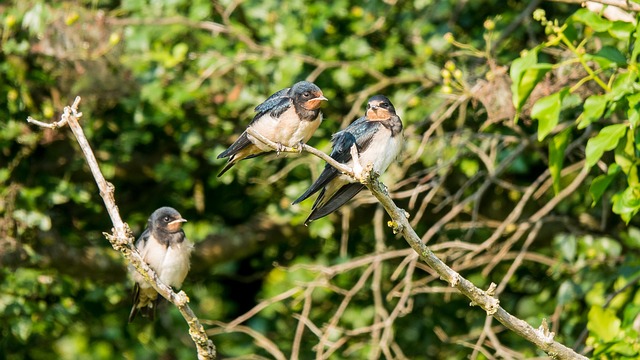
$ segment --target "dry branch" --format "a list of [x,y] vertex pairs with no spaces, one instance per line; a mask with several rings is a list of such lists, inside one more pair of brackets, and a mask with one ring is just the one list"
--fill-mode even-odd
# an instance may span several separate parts
[[127,261],[132,264],[156,291],[177,307],[189,326],[189,333],[196,346],[199,360],[216,359],[216,348],[212,341],[208,339],[203,327],[196,316],[188,305],[189,298],[183,290],[176,294],[171,287],[161,282],[157,275],[142,258],[133,243],[134,238],[128,225],[122,219],[115,201],[114,194],[115,188],[111,183],[107,182],[102,173],[88,141],[78,121],[82,114],[77,110],[81,98],[77,96],[72,106],[65,107],[61,120],[48,124],[28,117],[26,121],[45,128],[56,129],[65,125],[69,125],[84,155],[100,191],[100,195],[103,199],[105,206],[114,226],[111,234],[104,233],[114,249],[120,252]]
[[598,3],[603,5],[614,6],[624,10],[636,12],[640,12],[640,5],[631,1],[625,0],[593,0],[589,1],[583,0],[548,0],[552,2],[557,2],[575,4],[581,4],[583,7],[586,2]]
[[267,139],[249,127],[247,133],[267,145],[282,152],[299,152],[303,150],[319,157],[341,172],[350,176],[356,180],[364,183],[381,204],[392,219],[389,223],[395,233],[400,233],[412,248],[427,265],[437,272],[440,277],[472,301],[470,305],[480,307],[487,312],[488,316],[492,316],[512,331],[535,345],[553,358],[560,359],[587,359],[566,346],[554,340],[554,333],[550,332],[545,319],[537,330],[526,322],[514,316],[501,307],[498,299],[494,297],[495,285],[494,283],[487,292],[477,287],[439,259],[426,245],[417,234],[409,222],[406,211],[397,207],[389,195],[386,186],[378,180],[379,174],[364,171],[363,178],[356,178],[353,171],[343,164],[339,163],[326,154],[303,143],[300,148],[283,148],[277,144]]

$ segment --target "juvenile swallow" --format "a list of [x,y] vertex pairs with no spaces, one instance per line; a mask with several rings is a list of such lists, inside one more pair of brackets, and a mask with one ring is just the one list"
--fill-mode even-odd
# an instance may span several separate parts
[[[402,129],[402,122],[388,98],[382,95],[375,95],[369,99],[365,115],[332,136],[332,150],[330,156],[337,161],[353,168],[353,159],[350,152],[351,147],[355,144],[358,151],[359,161],[363,168],[371,166],[373,171],[382,174],[397,157],[402,147],[403,142]],[[328,163],[319,177],[306,192],[293,202],[293,205],[299,203],[320,190],[320,194],[312,206],[312,211],[306,220],[305,224],[325,216],[336,210],[362,190],[365,186],[346,175],[342,174]]]
[[[185,234],[181,227],[186,220],[182,218],[178,211],[170,207],[161,207],[152,213],[148,221],[148,225],[135,244],[142,257],[157,274],[163,283],[174,288],[180,288],[190,268],[190,256],[194,245],[186,239]],[[139,310],[142,315],[153,320],[155,316],[155,310],[160,299],[157,292],[144,279],[135,269],[132,265],[129,265],[129,273],[135,282],[133,306],[129,316],[129,322],[132,322]]]
[[[308,141],[322,121],[322,115],[320,107],[322,101],[327,101],[320,88],[311,82],[301,81],[288,88],[283,89],[273,94],[266,100],[255,108],[256,114],[248,126],[270,140],[276,143],[281,147],[292,147]],[[252,158],[274,150],[245,132],[229,147],[216,158],[229,158],[227,165],[223,168],[218,177],[222,175],[240,160]]]

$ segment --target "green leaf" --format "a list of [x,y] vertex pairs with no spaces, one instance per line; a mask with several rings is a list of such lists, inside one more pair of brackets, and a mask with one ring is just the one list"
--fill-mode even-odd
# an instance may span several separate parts
[[620,21],[615,21],[612,25],[608,32],[613,37],[620,40],[624,41],[625,43],[629,43],[630,39],[629,39],[635,28],[633,24]]
[[622,252],[622,247],[619,241],[607,237],[603,237],[597,239],[594,243],[594,249],[600,254],[610,257],[615,258],[620,256]]
[[596,177],[592,182],[589,189],[589,192],[592,198],[592,207],[595,206],[615,177],[620,171],[620,167],[616,164],[610,164],[607,174],[603,174]]
[[172,67],[184,61],[189,50],[188,44],[184,43],[177,43],[172,49],[172,59],[171,63]]
[[584,103],[583,112],[580,117],[578,129],[583,129],[592,123],[600,119],[604,113],[607,104],[607,100],[605,95],[592,95],[587,98]]
[[574,301],[579,297],[580,293],[580,289],[572,280],[566,280],[559,286],[557,296],[559,305],[563,305]]
[[537,84],[551,68],[553,65],[546,63],[538,63],[538,53],[540,45],[528,51],[524,56],[513,61],[510,70],[510,75],[512,82],[511,88],[512,92],[512,100],[516,111],[520,111],[522,107]]
[[638,60],[638,56],[640,55],[640,21],[636,26],[635,30],[633,33],[634,38],[635,36],[635,40],[633,44],[633,49],[630,61],[631,64],[636,64]]
[[621,355],[624,357],[615,357],[616,358],[625,359],[626,356],[629,359],[638,359],[638,355],[639,353],[636,349],[636,344],[622,341],[614,343],[611,347],[606,347],[604,352],[602,354],[609,357],[613,357],[612,355]]
[[616,194],[612,197],[613,206],[612,207],[612,211],[617,214],[628,224],[631,219],[640,209],[640,186],[635,186],[633,187],[628,187],[624,190]]
[[563,167],[565,149],[570,142],[572,128],[568,128],[553,137],[549,143],[549,168],[553,182],[553,187],[555,194],[559,193],[560,189],[561,171]]
[[348,89],[353,87],[355,81],[354,77],[350,74],[349,69],[345,67],[342,67],[335,70],[332,74],[333,79],[337,84],[343,88]]
[[189,12],[189,19],[197,21],[202,20],[210,18],[213,6],[211,2],[204,0],[199,0],[195,1],[191,1]]
[[588,140],[585,151],[587,166],[591,167],[596,164],[605,152],[614,149],[617,145],[620,139],[625,133],[627,129],[627,125],[623,124],[615,124],[604,127],[595,137]]
[[554,237],[553,242],[554,248],[566,261],[570,262],[574,262],[576,258],[577,250],[577,240],[575,235],[563,234],[559,234]]
[[599,306],[594,306],[589,310],[587,327],[590,332],[590,334],[602,342],[609,342],[614,340],[620,332],[620,327],[621,323],[620,319],[616,316],[614,311],[610,309],[604,309]]
[[541,141],[555,128],[559,121],[561,106],[563,97],[568,93],[568,89],[564,88],[564,89],[538,100],[534,105],[531,112],[531,117],[538,120],[538,140]]
[[620,166],[620,167],[627,177],[627,182],[629,186],[635,186],[639,184],[638,171],[637,165],[638,161],[636,154],[635,147],[634,131],[630,130],[627,134],[626,138],[620,142],[615,151],[614,154],[615,163]]
[[[618,66],[627,66],[627,60],[625,56],[618,49],[611,46],[603,46],[597,53],[593,55],[594,60],[599,62],[599,65],[603,68],[615,65]],[[606,61],[601,63],[601,59]],[[607,66],[603,66],[606,62]]]
[[459,166],[461,170],[466,176],[470,178],[474,175],[477,174],[480,169],[480,166],[477,160],[463,158],[460,162]]
[[627,101],[629,105],[629,108],[627,112],[627,115],[632,128],[633,129],[637,128],[640,121],[640,93],[635,93],[627,96]]
[[630,71],[617,75],[613,82],[611,87],[611,91],[607,95],[607,99],[611,101],[617,101],[628,94],[631,94],[637,92],[635,88],[636,85],[637,73],[632,71]]
[[[628,229],[627,233],[622,233],[621,236],[623,243],[628,247],[636,250],[640,249],[640,230],[636,227],[630,226]],[[635,315],[634,318],[635,320]]]
[[613,22],[603,18],[599,15],[587,9],[580,9],[576,11],[572,17],[576,21],[581,22],[590,27],[597,32],[604,32],[608,30],[613,26]]

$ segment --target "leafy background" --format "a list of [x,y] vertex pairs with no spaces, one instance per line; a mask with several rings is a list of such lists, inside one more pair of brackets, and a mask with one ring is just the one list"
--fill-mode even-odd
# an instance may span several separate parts
[[[222,358],[427,358],[529,358],[545,354],[495,323],[432,275],[385,225],[387,217],[369,194],[362,194],[339,213],[303,227],[312,202],[290,206],[323,167],[319,159],[306,155],[245,160],[221,178],[216,177],[224,162],[214,158],[230,144],[252,118],[253,108],[270,94],[303,78],[317,82],[330,102],[324,107],[325,120],[309,144],[328,152],[330,135],[362,114],[367,97],[381,92],[391,98],[405,124],[406,148],[384,177],[397,203],[411,214],[412,225],[444,260],[481,288],[498,282],[501,305],[537,328],[546,317],[558,341],[596,358],[637,358],[640,300],[638,289],[640,233],[635,215],[640,208],[637,167],[639,106],[637,29],[633,23],[611,20],[579,6],[552,2],[454,1],[316,2],[294,1],[82,1],[54,3],[29,0],[0,4],[0,131],[0,357],[9,359],[90,358],[192,358],[195,353],[178,312],[168,307],[157,322],[127,324],[131,287],[123,262],[101,234],[111,227],[95,185],[69,129],[43,130],[25,123],[27,115],[50,122],[80,94],[83,125],[107,179],[116,186],[116,199],[123,217],[139,235],[153,209],[166,205],[176,207],[188,221],[184,230],[198,246],[185,287],[195,312],[205,321]],[[233,320],[267,300],[239,325]]]

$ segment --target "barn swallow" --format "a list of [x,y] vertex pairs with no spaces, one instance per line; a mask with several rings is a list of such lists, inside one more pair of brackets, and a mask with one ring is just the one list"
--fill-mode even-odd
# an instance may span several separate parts
[[[332,136],[332,150],[330,156],[337,161],[353,168],[353,159],[350,152],[351,147],[355,144],[358,152],[360,165],[364,168],[372,165],[372,170],[380,174],[396,159],[402,147],[403,142],[402,129],[402,122],[388,98],[382,95],[375,95],[369,99],[365,115]],[[320,193],[312,207],[311,213],[305,221],[305,225],[312,221],[323,217],[338,209],[362,190],[365,186],[346,175],[342,174],[328,163],[321,174],[308,190],[292,203],[297,204],[320,190]]]
[[[311,82],[301,81],[288,88],[283,89],[273,94],[266,100],[255,108],[256,114],[248,126],[270,140],[276,143],[281,147],[291,147],[307,142],[323,120],[320,106],[322,101],[327,101],[320,88]],[[254,138],[245,131],[230,147],[220,154],[217,158],[229,157],[228,163],[217,176],[222,175],[240,160],[251,158],[273,151],[269,146]]]
[[[180,288],[190,268],[190,256],[194,245],[186,239],[185,234],[181,227],[186,220],[182,218],[178,211],[170,207],[161,207],[152,213],[148,221],[148,225],[135,244],[142,257],[157,274],[160,280],[165,284],[175,288]],[[151,286],[135,269],[132,265],[129,265],[129,273],[135,282],[133,306],[128,321],[132,322],[139,310],[142,315],[153,320],[155,316],[155,310],[160,299],[157,292]]]

